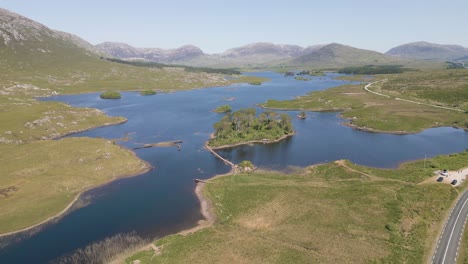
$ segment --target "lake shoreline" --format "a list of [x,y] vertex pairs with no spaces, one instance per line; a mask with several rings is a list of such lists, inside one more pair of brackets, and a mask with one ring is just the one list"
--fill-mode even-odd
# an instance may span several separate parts
[[341,112],[347,110],[342,108],[324,109],[318,109],[310,110],[312,109],[294,108],[285,108],[269,107],[265,106],[262,104],[257,104],[257,106],[264,109],[282,111],[302,111],[317,112],[321,113],[334,112]]
[[420,133],[418,132],[398,131],[387,131],[381,130],[365,127],[361,127],[357,125],[353,124],[348,121],[344,121],[346,122],[342,122],[341,125],[349,127],[355,130],[372,133],[379,133],[397,135],[408,135]]
[[[52,140],[56,140],[61,139],[68,136],[72,136],[72,135],[81,133],[93,130],[98,128],[111,126],[123,124],[127,122],[128,120],[128,119],[124,117],[120,117],[124,119],[113,123],[105,123],[101,125],[96,125],[92,127],[81,129],[75,130],[68,132],[63,135],[58,136],[50,138]],[[109,117],[106,113],[102,112],[105,115]],[[102,110],[96,109],[97,110],[101,111]]]
[[10,236],[16,235],[20,233],[29,231],[35,228],[46,224],[52,221],[60,218],[66,215],[73,206],[78,201],[82,194],[93,189],[101,187],[120,179],[135,177],[150,171],[155,168],[151,164],[144,160],[138,157],[135,152],[131,150],[119,145],[120,149],[123,150],[129,151],[133,156],[138,158],[143,165],[140,170],[140,171],[124,175],[118,176],[103,183],[93,186],[91,186],[79,192],[70,203],[68,203],[66,207],[56,214],[38,223],[21,229],[0,234],[0,238],[4,238]]
[[[205,143],[205,146],[210,148],[212,150],[218,150],[223,149],[236,147],[244,145],[255,144],[261,143],[263,144],[267,144],[276,143],[282,140],[292,136],[296,134],[295,130],[294,132],[284,135],[278,139],[265,141],[261,140],[254,140],[243,142],[232,144],[225,145],[219,146],[209,146],[207,141],[206,145]],[[210,138],[213,138],[214,134],[212,134],[211,133]]]
[[[208,141],[206,141],[204,147],[216,157],[232,168],[229,172],[222,174],[217,174],[210,178],[205,181],[198,181],[194,190],[194,192],[199,202],[200,206],[200,212],[203,217],[195,226],[188,229],[182,230],[176,233],[165,236],[155,241],[144,247],[145,248],[152,248],[148,246],[159,240],[173,235],[182,235],[184,236],[209,227],[215,223],[216,219],[216,215],[214,211],[214,207],[209,197],[204,194],[204,190],[207,184],[211,184],[213,180],[223,177],[232,176],[237,174],[237,166],[232,162],[224,158],[215,152],[220,147],[212,147],[208,145]],[[267,142],[270,143],[276,143],[288,137],[292,136],[296,133],[294,132],[277,139],[278,140]],[[249,141],[249,142],[240,143],[235,145],[221,146],[223,148],[234,147],[247,144],[251,144],[253,142]],[[213,137],[212,133],[209,137]]]
[[264,105],[260,104],[258,106],[265,109],[275,110],[282,111],[305,111],[322,113],[329,112],[338,112],[338,116],[343,119],[347,119],[348,121],[341,122],[341,125],[353,128],[353,129],[366,132],[377,133],[382,133],[399,135],[414,134],[416,133],[414,133],[403,131],[386,131],[369,128],[366,128],[355,125],[350,123],[350,119],[348,118],[343,117],[343,113],[342,112],[346,110],[344,109],[328,109],[324,110],[318,109],[312,110],[299,108],[301,109],[289,108],[277,108],[262,106]]
[[[421,131],[416,132],[400,131],[391,131],[393,130],[388,131],[375,129],[371,128],[363,127],[358,126],[350,123],[351,118],[347,118],[343,117],[343,113],[342,112],[346,110],[344,109],[327,109],[323,110],[319,109],[312,110],[308,109],[304,109],[284,108],[278,108],[266,107],[260,104],[259,106],[262,108],[267,109],[283,111],[305,111],[322,113],[331,112],[338,112],[338,116],[343,119],[346,119],[347,121],[342,122],[341,125],[349,127],[359,131],[361,131],[373,133],[380,133],[398,135],[404,135],[415,134],[421,132]],[[433,128],[435,127],[430,127]]]
[[122,256],[118,256],[113,260],[109,263],[117,263],[131,256],[136,252],[146,250],[151,250],[156,251],[157,247],[154,246],[154,243],[162,239],[175,235],[180,235],[185,236],[196,232],[203,229],[213,226],[216,220],[216,215],[214,211],[214,207],[211,200],[204,194],[204,190],[207,184],[211,184],[213,180],[223,177],[235,175],[237,172],[236,165],[230,161],[222,157],[218,154],[208,145],[208,141],[205,141],[204,147],[216,157],[232,168],[229,172],[222,174],[217,174],[210,178],[206,180],[202,181],[197,181],[195,186],[194,192],[200,205],[200,209],[199,211],[203,217],[202,219],[198,220],[195,226],[179,231],[175,233],[166,235],[144,246],[138,250],[129,254]]

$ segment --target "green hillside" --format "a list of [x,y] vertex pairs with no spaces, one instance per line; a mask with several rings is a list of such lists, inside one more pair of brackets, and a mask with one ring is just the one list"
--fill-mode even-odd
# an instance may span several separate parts
[[398,64],[404,62],[400,59],[391,57],[374,51],[359,49],[348,46],[335,43],[332,43],[305,55],[301,56],[290,61],[290,65],[295,66],[314,66],[324,68],[337,68],[355,66],[374,64],[374,65],[391,64]]
[[[141,251],[127,259],[126,264],[139,259],[143,263],[425,263],[447,213],[459,191],[447,184],[438,184],[432,177],[434,169],[442,165],[455,170],[466,166],[468,152],[406,163],[397,170],[381,169],[359,166],[343,160],[311,167],[289,174],[262,171],[249,174],[239,174],[216,178],[208,181],[203,190],[213,205],[216,219],[212,226],[188,235],[172,235],[158,240],[154,244],[158,251],[151,250]],[[424,168],[424,162],[430,165]]]
[[178,68],[162,69],[137,67],[115,63],[101,59],[99,54],[92,45],[76,36],[66,33],[52,30],[38,23],[4,9],[0,9],[0,22],[2,26],[0,30],[0,81],[4,88],[13,83],[24,83],[53,90],[59,93],[73,93],[106,90],[128,89],[136,90],[146,88],[168,90],[185,89],[228,84],[223,75],[188,72]]
[[110,117],[98,109],[75,108],[62,103],[37,101],[35,97],[71,93],[128,90],[175,90],[224,85],[230,84],[222,74],[211,74],[204,72],[189,72],[181,68],[153,68],[132,66],[103,60],[90,44],[76,36],[67,33],[56,31],[29,19],[0,8],[0,158],[3,170],[0,176],[0,191],[7,199],[0,199],[0,209],[3,213],[0,219],[0,233],[12,232],[47,220],[61,213],[83,191],[112,180],[137,174],[147,170],[149,166],[128,150],[118,147],[114,142],[104,139],[73,138],[60,140],[50,140],[72,133],[106,125],[116,124],[127,121],[122,117]]
[[316,91],[294,99],[285,101],[269,100],[261,105],[267,108],[278,109],[289,109],[319,111],[340,111],[342,116],[350,121],[348,125],[361,129],[378,132],[411,133],[418,132],[431,127],[451,126],[468,130],[468,81],[467,77],[468,69],[447,69],[437,70],[411,71],[399,74],[378,75],[379,79],[363,79],[367,83],[377,81],[369,89],[385,96],[378,95],[364,90],[365,84],[340,86],[322,91]]

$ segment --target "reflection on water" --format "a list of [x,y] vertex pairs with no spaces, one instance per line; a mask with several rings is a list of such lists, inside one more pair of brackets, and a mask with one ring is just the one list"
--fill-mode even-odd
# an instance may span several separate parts
[[[58,100],[75,106],[100,108],[110,115],[127,117],[128,122],[120,125],[100,128],[74,135],[115,139],[128,137],[128,141],[119,142],[125,147],[134,148],[146,143],[179,140],[183,141],[180,152],[175,147],[141,149],[136,151],[137,155],[152,164],[156,169],[137,177],[122,179],[87,192],[87,206],[71,212],[56,223],[48,225],[32,236],[0,250],[0,263],[45,263],[52,260],[78,258],[82,254],[77,249],[99,245],[106,238],[117,237],[121,234],[132,234],[136,241],[154,239],[193,226],[201,217],[198,200],[194,194],[194,178],[205,179],[214,175],[228,172],[230,168],[217,159],[202,147],[213,131],[212,125],[224,116],[211,111],[217,107],[227,103],[235,110],[245,107],[252,107],[269,99],[291,99],[315,90],[320,90],[347,83],[332,79],[333,75],[314,77],[309,81],[299,81],[273,73],[258,74],[272,80],[259,86],[245,84],[227,87],[212,88],[141,97],[138,93],[124,92],[121,100],[101,100],[98,94],[91,94],[53,97],[46,100]],[[301,120],[295,118],[299,111],[290,111],[297,134],[276,144],[258,144],[217,151],[223,156],[235,162],[250,160],[259,167],[283,170],[291,166],[303,166],[345,158],[360,164],[381,167],[396,167],[399,162],[442,154],[462,151],[468,147],[468,133],[451,128],[430,129],[415,135],[393,135],[362,132],[341,125],[336,113],[307,113],[309,119]]]

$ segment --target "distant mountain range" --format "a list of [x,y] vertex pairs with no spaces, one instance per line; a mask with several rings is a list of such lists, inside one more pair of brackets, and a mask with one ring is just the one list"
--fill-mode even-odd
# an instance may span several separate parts
[[197,66],[220,67],[256,67],[281,65],[290,66],[332,68],[373,64],[379,65],[386,64],[405,64],[412,60],[431,60],[437,62],[451,61],[468,56],[468,49],[458,45],[443,45],[424,42],[418,42],[406,44],[393,48],[384,54],[375,51],[360,49],[336,43],[310,46],[305,48],[297,45],[277,44],[261,42],[230,49],[222,53],[216,54],[206,54],[199,48],[192,45],[188,45],[175,49],[145,48],[136,48],[124,43],[106,42],[95,46],[96,49],[113,57],[126,60],[144,60],[161,63]]
[[402,63],[401,59],[388,56],[378,52],[356,48],[336,43],[332,43],[319,48],[308,53],[295,58],[288,62],[293,66],[297,65],[300,66],[312,66],[328,68],[333,68],[355,66],[374,64],[374,65],[391,64],[397,64]]
[[[140,89],[148,87],[157,87],[161,89],[169,89],[176,83],[179,89],[220,85],[224,85],[228,83],[222,75],[213,75],[196,72],[188,72],[183,69],[166,69],[142,67],[136,67],[128,64],[112,62],[101,58],[110,56],[103,53],[86,41],[75,35],[51,29],[39,23],[18,14],[0,8],[0,95],[10,94],[13,90],[6,92],[2,89],[10,86],[15,87],[14,92],[35,93],[36,95],[42,91],[64,92],[69,91],[77,92],[118,89],[120,87],[127,87],[131,86]],[[28,88],[24,91],[14,85],[18,83],[35,86],[35,90]],[[176,57],[177,51],[169,56]],[[45,87],[42,90],[36,87]]]
[[94,46],[79,37],[72,34],[53,30],[39,23],[4,9],[0,9],[0,61],[5,62],[0,64],[0,70],[5,67],[17,67],[23,69],[29,67],[42,66],[46,60],[55,62],[46,66],[58,68],[62,65],[88,60],[99,60],[99,57],[111,57],[126,60],[141,60],[169,64],[178,64],[182,65],[225,68],[232,67],[296,67],[337,68],[349,66],[393,64],[402,64],[406,65],[413,60],[428,60],[439,61],[454,60],[468,57],[468,49],[458,45],[443,45],[424,42],[418,42],[401,45],[390,50],[384,54],[375,51],[360,49],[336,43],[309,46],[303,47],[295,45],[277,44],[262,42],[254,43],[231,49],[219,54],[206,54],[198,47],[191,45],[187,45],[174,49],[148,48],[136,48],[124,43],[106,42]]
[[414,42],[395,47],[391,49],[384,54],[388,55],[403,58],[411,59],[434,60],[440,60],[447,61],[456,60],[465,56],[468,56],[468,48],[458,45],[447,45],[437,44],[426,42]]
[[199,48],[191,45],[183,46],[179,48],[166,50],[158,48],[136,48],[124,43],[117,43],[107,42],[94,46],[100,51],[116,58],[130,60],[144,60],[161,63],[172,64],[179,64],[195,66],[222,67],[268,66],[281,65],[293,66],[338,67],[357,65],[399,63],[401,59],[389,56],[373,51],[359,49],[336,43],[310,46],[305,48],[297,45],[275,44],[262,42],[249,44],[241,47],[233,48],[219,54],[206,54]]
[[114,57],[122,59],[143,59],[145,60],[163,63],[176,63],[180,61],[184,61],[201,56],[205,55],[201,49],[192,45],[188,45],[175,49],[148,48],[136,48],[124,43],[112,42],[105,42],[94,46],[99,50]]
[[106,42],[95,46],[98,50],[109,55],[120,59],[133,60],[144,60],[161,63],[172,64],[181,64],[195,66],[236,66],[255,65],[297,57],[321,47],[323,45],[312,46],[305,48],[295,45],[279,45],[262,42],[249,44],[241,47],[233,48],[219,54],[206,54],[199,48],[192,45],[187,45],[174,49],[148,48],[136,48],[124,43],[110,42]]

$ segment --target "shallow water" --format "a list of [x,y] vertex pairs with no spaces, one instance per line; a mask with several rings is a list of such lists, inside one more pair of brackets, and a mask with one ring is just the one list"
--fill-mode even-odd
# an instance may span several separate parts
[[[79,249],[117,234],[134,232],[143,238],[154,239],[195,225],[201,218],[198,201],[195,196],[193,178],[207,179],[216,174],[226,173],[230,168],[217,159],[202,147],[212,131],[212,125],[224,116],[211,111],[222,104],[230,104],[234,110],[246,107],[252,107],[269,99],[286,100],[317,90],[321,90],[350,82],[333,80],[334,75],[314,77],[309,81],[299,81],[273,73],[254,73],[273,80],[258,86],[245,84],[145,96],[132,92],[124,92],[121,100],[101,100],[98,94],[59,96],[45,99],[61,101],[76,106],[98,108],[113,116],[125,116],[129,121],[120,125],[100,128],[71,136],[102,137],[112,139],[130,137],[129,141],[120,143],[125,147],[132,148],[147,143],[176,140],[183,140],[180,152],[176,147],[141,149],[136,151],[137,155],[152,164],[155,169],[140,176],[118,180],[110,184],[91,190],[82,196],[91,202],[87,206],[75,210],[65,216],[56,223],[47,225],[38,233],[2,249],[0,253],[0,263],[40,263],[55,262]],[[275,144],[258,144],[217,151],[223,156],[235,162],[247,159],[263,168],[283,170],[291,166],[303,166],[340,159],[348,159],[355,163],[377,167],[396,167],[400,162],[462,151],[468,148],[468,132],[451,128],[436,128],[412,135],[400,135],[380,134],[358,131],[342,125],[337,113],[308,113],[308,120],[294,118],[298,111],[286,111],[292,116],[297,135]]]

